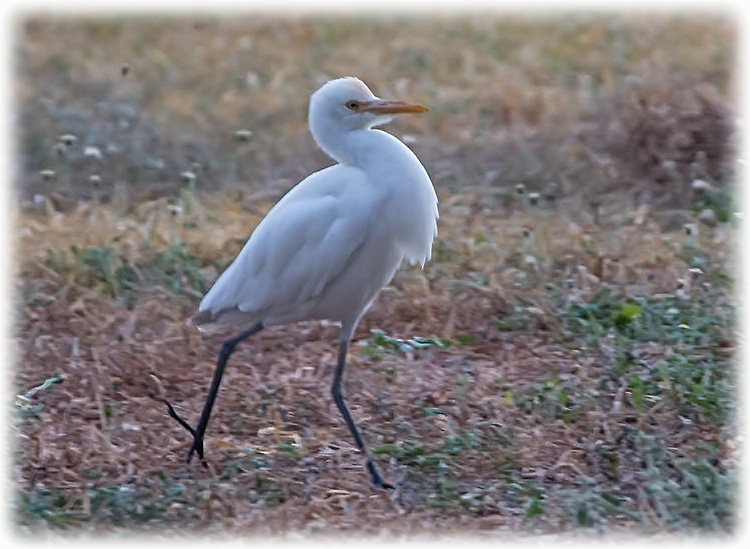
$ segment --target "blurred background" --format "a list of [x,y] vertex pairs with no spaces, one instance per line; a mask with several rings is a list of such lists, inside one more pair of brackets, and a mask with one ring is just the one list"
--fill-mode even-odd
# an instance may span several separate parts
[[[289,187],[327,162],[306,133],[308,96],[329,78],[358,75],[382,97],[405,97],[431,105],[431,116],[398,120],[393,131],[407,136],[438,184],[452,191],[485,184],[496,196],[522,182],[532,191],[597,196],[613,190],[643,195],[640,201],[684,208],[692,203],[691,181],[699,176],[724,184],[731,176],[731,119],[728,102],[734,88],[734,27],[722,17],[620,15],[615,16],[525,17],[446,16],[425,21],[412,17],[269,19],[259,16],[242,20],[208,19],[29,20],[24,23],[16,55],[20,182],[24,199],[56,190],[77,202],[92,196],[88,176],[99,174],[104,198],[110,197],[119,184],[138,197],[176,193],[184,171],[194,171],[199,189],[250,192],[262,188]],[[61,173],[47,182],[38,173],[46,169]],[[59,138],[69,134],[77,140],[68,147]]]
[[[733,194],[736,177],[737,26],[728,15],[620,13],[536,16],[497,12],[488,14],[275,17],[245,13],[233,17],[37,16],[18,19],[14,47],[15,312],[16,388],[15,519],[19,531],[217,528],[273,533],[345,530],[399,534],[438,530],[557,532],[579,529],[602,531],[730,531],[733,527],[736,461],[734,336],[734,247],[738,219]],[[202,337],[183,323],[271,206],[303,177],[332,163],[315,145],[307,129],[308,96],[327,80],[347,75],[360,76],[377,96],[428,105],[429,114],[395,119],[387,128],[416,152],[435,184],[442,214],[432,262],[422,271],[404,268],[379,298],[359,328],[347,385],[351,407],[387,476],[401,483],[395,496],[373,496],[328,392],[337,331],[317,323],[265,332],[237,352],[211,425],[207,452],[215,461],[210,470],[183,463],[189,443],[157,398],[167,396],[188,415],[198,416],[221,337]]]

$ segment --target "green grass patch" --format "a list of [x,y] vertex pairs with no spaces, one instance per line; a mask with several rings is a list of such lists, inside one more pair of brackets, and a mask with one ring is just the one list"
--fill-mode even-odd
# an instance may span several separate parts
[[[620,300],[607,290],[597,293],[588,303],[573,305],[561,314],[563,321],[563,338],[567,344],[592,349],[601,348],[601,341],[607,341],[610,364],[609,373],[618,384],[627,383],[631,401],[640,414],[662,399],[670,401],[682,415],[693,418],[701,416],[716,424],[726,423],[734,416],[736,405],[736,368],[731,341],[733,337],[734,306],[725,300],[701,291],[689,302],[673,296],[658,298],[649,296]],[[556,398],[563,410],[568,404],[568,391],[564,388],[549,383],[539,392]],[[650,349],[660,349],[663,358],[646,360],[637,359]],[[556,413],[555,417],[565,419],[564,414]]]
[[[193,253],[186,242],[177,242],[162,250],[149,249],[143,252],[133,263],[118,254],[114,246],[106,246],[99,248],[81,248],[75,245],[63,250],[49,252],[45,263],[47,267],[59,275],[59,284],[53,291],[55,295],[61,296],[84,289],[95,289],[105,296],[114,298],[127,308],[133,308],[141,295],[151,287],[160,286],[177,296],[193,296],[206,293],[220,269],[215,262],[207,260]],[[34,292],[28,292],[30,302],[33,306]]]
[[84,493],[71,491],[59,488],[48,488],[31,491],[17,491],[15,504],[18,524],[30,527],[42,524],[57,529],[73,528],[89,522],[95,522],[99,525],[131,527],[163,519],[169,507],[174,503],[188,503],[186,490],[183,484],[162,474],[159,478],[149,480],[146,486],[138,487],[127,484],[98,487],[87,489]]
[[659,521],[650,527],[662,529],[665,523],[669,528],[682,531],[700,530],[707,531],[729,531],[733,527],[736,498],[738,493],[737,471],[723,469],[718,462],[718,447],[702,446],[702,456],[690,458],[672,451],[659,436],[638,433],[636,445],[644,460],[644,469],[637,474],[643,483],[639,489],[638,498],[646,502],[655,511]]
[[452,340],[435,336],[429,338],[421,337],[417,337],[406,339],[395,338],[387,335],[383,330],[375,329],[371,331],[373,336],[365,341],[365,345],[363,351],[364,356],[371,358],[378,358],[387,354],[403,354],[410,357],[417,352],[422,352],[427,350],[442,349],[446,349],[453,345]]

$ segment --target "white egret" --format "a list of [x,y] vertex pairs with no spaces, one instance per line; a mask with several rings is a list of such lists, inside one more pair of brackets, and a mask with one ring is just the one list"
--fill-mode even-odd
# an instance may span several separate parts
[[201,301],[198,312],[191,320],[194,325],[223,324],[245,325],[250,328],[223,342],[203,412],[195,429],[177,415],[168,402],[169,413],[191,432],[194,440],[188,454],[188,463],[195,451],[203,460],[203,439],[226,363],[237,344],[266,327],[308,320],[336,320],[341,326],[338,357],[331,393],[359,449],[365,454],[368,470],[376,487],[391,488],[381,477],[345,402],[342,379],[348,348],[358,322],[385,284],[389,282],[403,260],[423,265],[430,257],[433,240],[437,233],[437,197],[427,172],[412,151],[394,136],[372,127],[388,122],[394,114],[427,112],[427,108],[411,103],[378,99],[358,78],[348,77],[327,82],[310,97],[309,125],[316,144],[337,163],[309,176],[285,195],[265,216],[236,258]]

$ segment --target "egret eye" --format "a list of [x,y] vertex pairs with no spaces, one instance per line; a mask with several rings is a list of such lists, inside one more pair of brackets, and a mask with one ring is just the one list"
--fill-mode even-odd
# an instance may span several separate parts
[[356,111],[359,107],[359,102],[355,100],[351,100],[346,103],[346,107],[351,110]]

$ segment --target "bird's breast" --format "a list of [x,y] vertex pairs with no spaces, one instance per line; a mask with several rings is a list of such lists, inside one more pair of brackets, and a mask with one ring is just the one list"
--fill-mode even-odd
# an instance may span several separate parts
[[382,199],[381,211],[378,216],[388,229],[388,237],[401,251],[402,257],[413,263],[423,263],[429,259],[433,240],[437,233],[438,201],[433,185],[424,167],[413,152],[396,138],[382,131],[370,130],[365,137],[372,142],[361,148],[367,151],[360,160],[362,166],[372,187],[377,189]]

